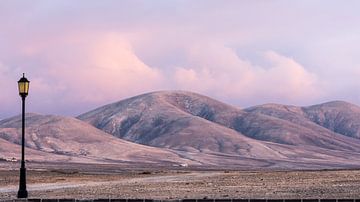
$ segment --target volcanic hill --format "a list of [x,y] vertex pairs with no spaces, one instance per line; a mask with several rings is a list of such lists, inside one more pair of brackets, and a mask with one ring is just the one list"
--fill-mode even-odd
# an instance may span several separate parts
[[[313,169],[336,168],[360,168],[360,107],[349,103],[339,101],[306,107],[289,106],[276,104],[268,104],[242,109],[199,94],[183,91],[160,91],[137,96],[106,105],[85,113],[75,118],[51,115],[27,114],[26,123],[26,145],[29,159],[35,161],[110,163],[129,163],[173,166],[185,165],[212,168],[255,169]],[[20,132],[21,123],[20,116],[10,118],[0,121],[0,158],[13,158],[19,156]]]

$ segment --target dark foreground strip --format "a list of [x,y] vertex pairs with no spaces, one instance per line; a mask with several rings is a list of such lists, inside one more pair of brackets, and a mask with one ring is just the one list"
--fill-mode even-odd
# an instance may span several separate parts
[[87,200],[81,199],[82,200],[76,199],[35,199],[29,198],[31,199],[23,199],[5,200],[1,200],[0,198],[0,202],[360,202],[360,199],[189,199],[169,200],[164,200],[142,199],[85,199]]

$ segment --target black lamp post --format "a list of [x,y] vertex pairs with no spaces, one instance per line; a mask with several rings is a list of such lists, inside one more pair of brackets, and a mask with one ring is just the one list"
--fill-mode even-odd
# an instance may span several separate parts
[[25,147],[24,149],[25,143],[25,99],[28,94],[29,88],[29,82],[26,77],[25,79],[25,74],[23,74],[23,77],[18,81],[19,95],[21,96],[22,100],[22,152],[21,161],[20,176],[19,189],[18,194],[18,198],[26,198],[28,197],[28,193],[26,189],[26,177],[25,158]]

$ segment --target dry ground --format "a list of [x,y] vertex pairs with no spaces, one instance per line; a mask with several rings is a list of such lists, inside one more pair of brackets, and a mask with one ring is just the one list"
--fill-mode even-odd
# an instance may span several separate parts
[[[159,169],[138,170],[128,169],[115,171],[106,169],[98,170],[94,169],[89,171],[82,170],[58,168],[54,166],[47,169],[33,168],[28,170],[28,185],[29,197],[34,198],[77,198],[81,199],[90,198],[142,198],[165,199],[202,198],[355,198],[360,196],[360,170],[316,171],[226,171],[177,170]],[[7,170],[0,167],[0,199],[15,198],[18,186],[18,170]]]

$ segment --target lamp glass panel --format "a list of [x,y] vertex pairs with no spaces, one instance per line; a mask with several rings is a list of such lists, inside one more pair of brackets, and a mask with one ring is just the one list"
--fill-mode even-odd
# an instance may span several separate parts
[[19,89],[19,93],[22,94],[27,94],[29,89],[29,83],[27,82],[19,82],[18,85]]

